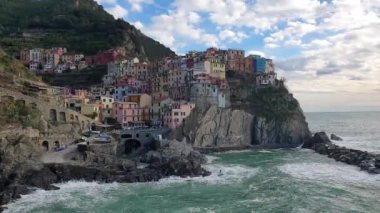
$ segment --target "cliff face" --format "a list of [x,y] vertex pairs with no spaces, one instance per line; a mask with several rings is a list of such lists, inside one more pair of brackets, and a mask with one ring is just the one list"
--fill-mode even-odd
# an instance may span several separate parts
[[173,137],[179,140],[185,136],[188,141],[192,143],[195,148],[243,148],[252,146],[256,146],[266,148],[291,148],[300,146],[305,141],[309,139],[311,135],[306,122],[301,111],[291,117],[287,122],[269,121],[265,118],[259,116],[242,110],[228,109],[222,109],[212,106],[204,113],[197,111],[186,121],[183,127],[178,129],[173,133]]

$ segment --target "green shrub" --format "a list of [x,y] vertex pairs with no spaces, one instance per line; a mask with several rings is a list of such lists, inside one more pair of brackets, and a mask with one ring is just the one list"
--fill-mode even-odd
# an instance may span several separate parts
[[2,103],[0,106],[0,118],[4,123],[2,124],[11,123],[18,123],[22,125],[24,126],[22,127],[32,127],[39,130],[43,129],[43,123],[40,118],[41,118],[41,114],[39,110],[32,107],[26,105],[21,102],[5,102],[7,103]]

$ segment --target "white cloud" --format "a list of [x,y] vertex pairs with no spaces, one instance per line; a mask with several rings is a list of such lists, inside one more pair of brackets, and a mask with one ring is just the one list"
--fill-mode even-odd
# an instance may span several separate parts
[[107,8],[104,9],[116,18],[116,19],[118,18],[122,18],[127,16],[128,12],[126,9],[118,4],[115,5],[115,6]]
[[144,28],[144,24],[142,22],[138,21],[136,22],[133,23],[133,24],[136,28],[141,30],[142,29]]
[[247,57],[249,55],[260,55],[262,57],[266,57],[266,54],[264,52],[255,50],[249,50],[251,51],[247,51],[246,53]]
[[289,83],[290,87],[295,91],[312,92],[317,88],[321,90],[337,92],[354,93],[375,93],[380,87],[380,51],[380,37],[376,36],[380,33],[379,25],[371,25],[373,26],[341,33],[327,37],[326,40],[316,40],[311,42],[302,53],[302,56],[295,58],[282,61],[278,64],[279,68],[285,71],[284,74],[292,79]]
[[143,9],[143,4],[153,4],[154,2],[154,0],[127,0],[130,5],[131,5],[132,9],[132,11],[141,12]]
[[164,44],[175,50],[176,50],[181,46],[188,44],[188,42],[196,43],[200,43],[204,44],[208,46],[218,46],[219,40],[217,36],[213,34],[207,32],[203,29],[197,26],[197,24],[200,20],[200,17],[197,13],[178,10],[176,11],[169,11],[168,14],[163,14],[152,18],[152,24],[148,26],[144,27],[144,32],[148,35],[158,40]]
[[94,0],[99,4],[116,4],[117,2],[117,0]]
[[235,32],[231,30],[226,29],[219,32],[219,38],[222,40],[226,40],[230,42],[233,42],[240,43],[240,42],[248,37],[248,35],[243,32]]

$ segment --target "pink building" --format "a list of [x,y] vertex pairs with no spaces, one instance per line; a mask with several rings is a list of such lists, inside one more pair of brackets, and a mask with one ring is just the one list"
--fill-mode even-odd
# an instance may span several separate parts
[[195,104],[183,102],[181,103],[177,102],[179,103],[176,103],[172,104],[168,111],[164,114],[164,125],[169,128],[171,129],[175,129],[181,126],[185,120],[191,113],[194,108],[195,108]]
[[123,127],[127,127],[136,123],[140,122],[140,123],[145,121],[144,116],[146,110],[149,114],[149,109],[145,109],[141,108],[140,107],[137,103],[133,102],[114,102],[112,106],[112,117],[116,119]]

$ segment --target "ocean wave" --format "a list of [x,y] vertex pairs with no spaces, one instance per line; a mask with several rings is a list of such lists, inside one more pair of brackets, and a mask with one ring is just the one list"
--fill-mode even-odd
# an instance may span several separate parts
[[174,176],[172,177],[161,179],[158,183],[165,184],[181,183],[188,182],[192,182],[212,184],[232,184],[241,182],[257,174],[260,168],[255,168],[239,165],[230,165],[214,164],[204,165],[205,169],[211,172],[211,175],[206,177],[191,177],[183,178]]
[[208,164],[212,163],[217,160],[220,159],[219,157],[210,155],[206,155],[207,163]]
[[265,153],[273,153],[273,151],[265,150],[260,150],[256,152]]
[[371,184],[375,185],[380,183],[380,175],[372,175],[360,170],[359,168],[341,163],[335,162],[331,163],[288,163],[277,167],[280,171],[298,179],[307,180],[338,183],[344,182],[346,183],[361,184]]
[[[61,188],[59,190],[55,190],[49,191],[39,189],[32,193],[26,195],[22,195],[21,198],[12,203],[5,206],[9,208],[3,212],[7,213],[36,211],[39,212],[50,212],[43,209],[47,208],[55,204],[60,203],[64,203],[67,208],[74,209],[81,209],[85,210],[86,208],[81,201],[81,199],[86,199],[88,205],[96,205],[96,203],[103,202],[109,198],[104,197],[99,195],[118,189],[119,185],[118,183],[102,184],[96,182],[74,181],[70,181],[65,183],[53,184]],[[78,194],[82,198],[78,200]]]
[[242,150],[233,150],[222,152],[218,152],[215,154],[237,154],[242,153],[253,152],[253,150],[249,149],[246,149]]

